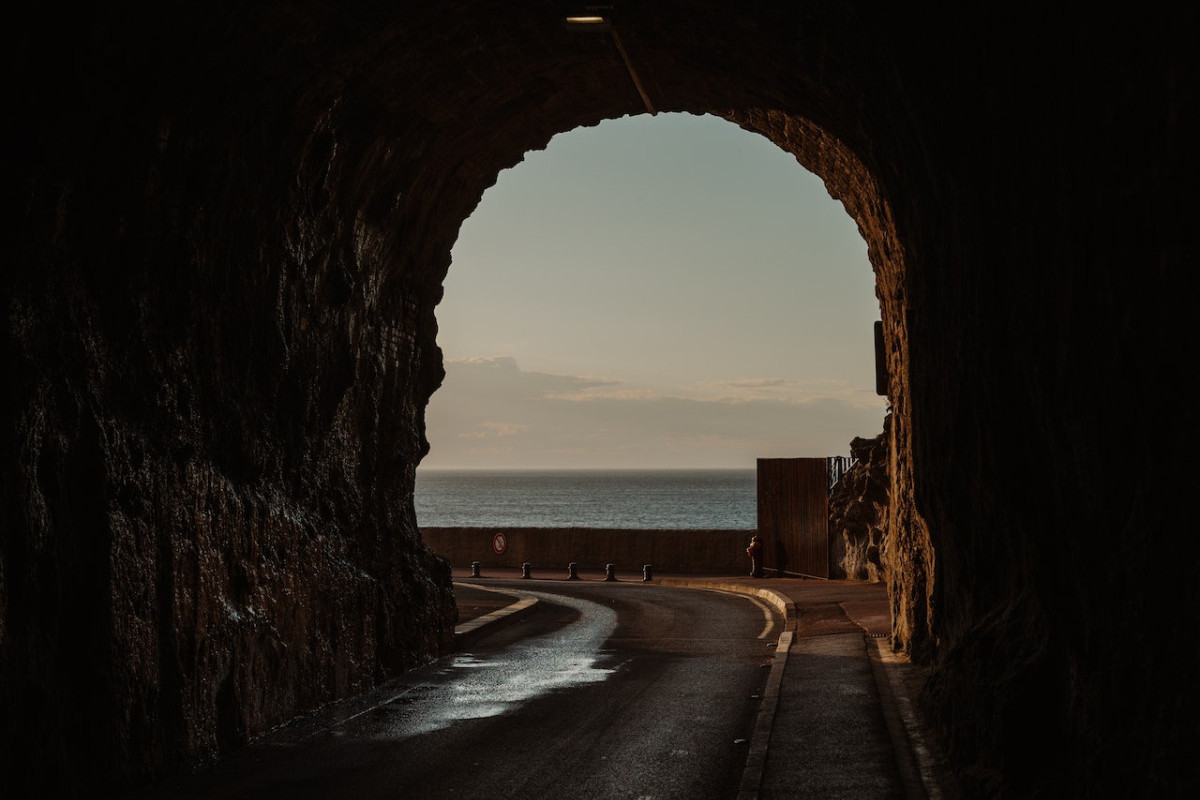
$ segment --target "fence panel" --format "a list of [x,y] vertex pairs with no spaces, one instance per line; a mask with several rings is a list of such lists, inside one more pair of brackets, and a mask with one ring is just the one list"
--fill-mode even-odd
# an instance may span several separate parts
[[796,574],[829,578],[828,506],[829,468],[826,457],[814,458],[757,459],[758,515],[758,530],[765,547],[764,566],[779,575]]

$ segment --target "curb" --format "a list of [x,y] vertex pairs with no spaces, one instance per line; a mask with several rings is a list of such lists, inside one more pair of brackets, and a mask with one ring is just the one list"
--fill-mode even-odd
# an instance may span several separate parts
[[798,619],[795,601],[769,588],[750,587],[740,583],[682,578],[655,578],[654,583],[664,585],[703,589],[715,589],[754,596],[766,601],[775,607],[784,619],[784,629],[787,633],[796,631]]
[[514,598],[514,602],[502,608],[456,626],[454,634],[454,648],[456,652],[471,645],[489,631],[491,626],[503,620],[515,620],[531,612],[539,602],[537,598],[512,590],[504,590],[460,581],[459,585],[503,595]]
[[[759,800],[771,735],[780,698],[783,677],[792,645],[799,633],[797,605],[792,599],[774,590],[730,581],[668,577],[658,577],[651,582],[662,586],[722,591],[756,597],[772,605],[784,619],[784,629],[780,634],[756,719],[736,800]],[[866,655],[871,664],[875,685],[880,694],[881,708],[898,763],[897,768],[906,800],[941,800],[946,796],[939,785],[924,735],[897,676],[887,666],[888,657],[881,639],[858,623],[863,632]],[[512,604],[458,626],[455,630],[455,651],[467,646],[488,631],[490,626],[504,619],[519,618],[535,607],[539,599],[518,591],[462,582],[464,586],[514,597]]]
[[773,605],[784,618],[784,629],[777,642],[775,653],[754,728],[736,800],[759,800],[770,739],[779,702],[783,677],[792,643],[798,630],[798,618],[795,601],[771,589],[747,586],[739,583],[705,580],[664,578],[654,581],[663,585],[702,589],[714,589],[757,597]]
[[780,697],[783,676],[795,631],[785,629],[778,641],[776,651],[758,714],[736,800],[758,800],[762,784],[770,738]]
[[907,798],[911,800],[943,800],[945,795],[939,783],[926,735],[897,674],[886,666],[889,658],[883,642],[879,639],[868,639],[866,645],[881,698],[885,721],[896,755],[898,772]]

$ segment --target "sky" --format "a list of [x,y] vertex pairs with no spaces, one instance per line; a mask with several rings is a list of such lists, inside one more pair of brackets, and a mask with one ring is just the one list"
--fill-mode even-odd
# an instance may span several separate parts
[[561,134],[499,177],[461,228],[436,316],[447,375],[425,412],[430,451],[420,469],[755,468],[755,459],[847,455],[851,439],[880,433],[887,400],[874,393],[873,323],[880,315],[865,243],[841,204],[830,197],[822,181],[765,138],[710,115],[660,114],[620,118]]

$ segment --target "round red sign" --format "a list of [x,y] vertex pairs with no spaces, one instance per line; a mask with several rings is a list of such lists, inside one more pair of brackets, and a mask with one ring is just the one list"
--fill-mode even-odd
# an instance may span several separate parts
[[507,541],[505,534],[501,532],[497,532],[493,538],[493,550],[498,554],[502,554],[506,551]]

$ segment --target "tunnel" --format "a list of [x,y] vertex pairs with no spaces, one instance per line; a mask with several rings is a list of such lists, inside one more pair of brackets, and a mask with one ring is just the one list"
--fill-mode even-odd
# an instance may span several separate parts
[[422,415],[443,376],[435,313],[459,228],[498,176],[560,133],[633,114],[714,114],[768,139],[820,178],[857,224],[877,280],[888,378],[891,505],[885,549],[894,649],[931,670],[919,701],[972,798],[1192,797],[1197,787],[1197,538],[1186,514],[1190,427],[1182,402],[1193,324],[1184,271],[1198,256],[1187,202],[1196,179],[1196,12],[1110,7],[1075,17],[1002,5],[969,8],[809,0],[612,2],[601,9],[612,25],[575,31],[561,2],[291,2],[27,6],[25,21],[5,27],[8,108],[3,465],[3,539],[0,545],[0,740],[4,797],[114,794],[228,754],[300,713],[354,694],[448,651],[456,617],[449,567],[422,544],[413,509],[414,472],[428,449]]

